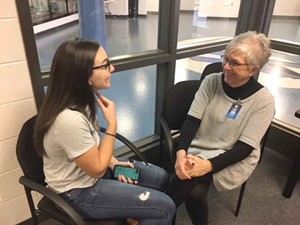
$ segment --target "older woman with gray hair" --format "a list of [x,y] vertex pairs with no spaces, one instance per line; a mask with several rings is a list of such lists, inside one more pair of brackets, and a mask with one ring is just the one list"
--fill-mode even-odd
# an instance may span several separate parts
[[267,62],[271,54],[270,47],[270,41],[265,35],[249,31],[234,38],[226,47],[225,54],[221,56],[223,72],[212,74],[206,77],[197,92],[181,130],[180,142],[176,154],[175,172],[171,179],[167,193],[174,201],[177,207],[185,202],[190,217],[194,225],[208,225],[208,191],[212,182],[218,191],[230,190],[239,187],[247,180],[257,165],[260,155],[260,143],[272,120],[275,111],[274,98],[267,88],[261,85],[254,77]]

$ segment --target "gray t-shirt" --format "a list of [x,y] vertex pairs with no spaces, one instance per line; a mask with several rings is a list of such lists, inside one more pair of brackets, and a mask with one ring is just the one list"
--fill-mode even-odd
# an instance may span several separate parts
[[77,166],[73,159],[85,153],[94,146],[98,146],[100,142],[100,138],[98,133],[94,127],[82,113],[68,109],[64,109],[57,117],[44,138],[44,146],[47,156],[43,156],[45,180],[49,188],[57,193],[61,193],[76,188],[82,188],[91,186],[98,180],[89,176]]
[[239,186],[247,180],[255,168],[258,162],[260,154],[260,142],[271,122],[274,115],[275,106],[274,105],[274,99],[272,95],[265,86],[249,97],[240,101],[239,104],[241,107],[235,119],[228,117],[228,112],[232,105],[238,102],[226,95],[223,89],[222,82],[222,73],[215,73],[205,78],[196,95],[188,114],[201,120],[201,125],[194,138],[188,151],[188,153],[207,159],[215,157],[224,152],[231,149],[234,144],[239,140],[253,147],[254,151],[245,159],[240,162],[228,166],[222,170],[213,174],[214,184],[219,191],[233,189]]

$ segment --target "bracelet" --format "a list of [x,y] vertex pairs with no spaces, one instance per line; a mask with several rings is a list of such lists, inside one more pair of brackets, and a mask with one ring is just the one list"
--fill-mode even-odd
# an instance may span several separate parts
[[116,136],[115,134],[107,133],[109,132],[104,132],[105,134],[113,137],[117,137]]

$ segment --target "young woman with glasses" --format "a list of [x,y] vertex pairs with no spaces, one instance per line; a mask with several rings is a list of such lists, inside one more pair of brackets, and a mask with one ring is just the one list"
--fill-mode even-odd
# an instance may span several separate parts
[[[34,136],[34,141],[37,152],[43,157],[45,181],[50,189],[59,194],[85,219],[120,218],[133,218],[140,221],[140,224],[149,225],[170,225],[175,211],[175,206],[171,198],[162,192],[168,181],[168,174],[162,169],[154,165],[137,162],[118,161],[113,155],[117,126],[115,103],[102,95],[100,90],[110,88],[112,72],[116,69],[111,64],[105,51],[101,46],[93,41],[78,38],[62,43],[57,50],[52,63],[50,74],[50,82],[45,99],[37,117]],[[140,176],[138,183],[121,175],[115,180],[112,171],[116,165],[122,165],[128,167],[141,169]],[[96,111],[98,105],[107,123],[107,129],[105,135],[100,140]]]

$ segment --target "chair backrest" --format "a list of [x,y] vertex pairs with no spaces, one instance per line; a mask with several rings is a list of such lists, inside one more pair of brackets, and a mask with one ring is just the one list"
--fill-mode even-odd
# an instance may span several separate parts
[[18,161],[25,176],[41,184],[45,185],[44,179],[43,166],[43,162],[42,158],[38,156],[35,150],[33,143],[33,135],[36,116],[33,116],[33,117],[26,121],[21,129],[17,142],[16,151]]
[[195,94],[199,88],[204,78],[208,75],[212,73],[221,72],[222,70],[222,62],[215,62],[217,63],[212,63],[206,66],[201,75],[200,80],[189,80],[176,83],[174,86],[170,88],[166,94],[165,99],[163,110],[163,115],[168,125],[171,130],[179,130],[181,127],[187,114],[191,104],[194,98]]
[[179,130],[181,127],[193,100],[196,92],[199,88],[200,84],[200,80],[187,80],[189,81],[184,81],[176,83],[173,87],[170,88],[166,94],[165,99],[163,110],[163,115],[168,125],[171,130]]
[[220,62],[213,62],[215,63],[208,64],[204,69],[201,75],[200,80],[200,84],[201,84],[204,78],[208,75],[214,73],[222,72],[223,70],[222,63]]

